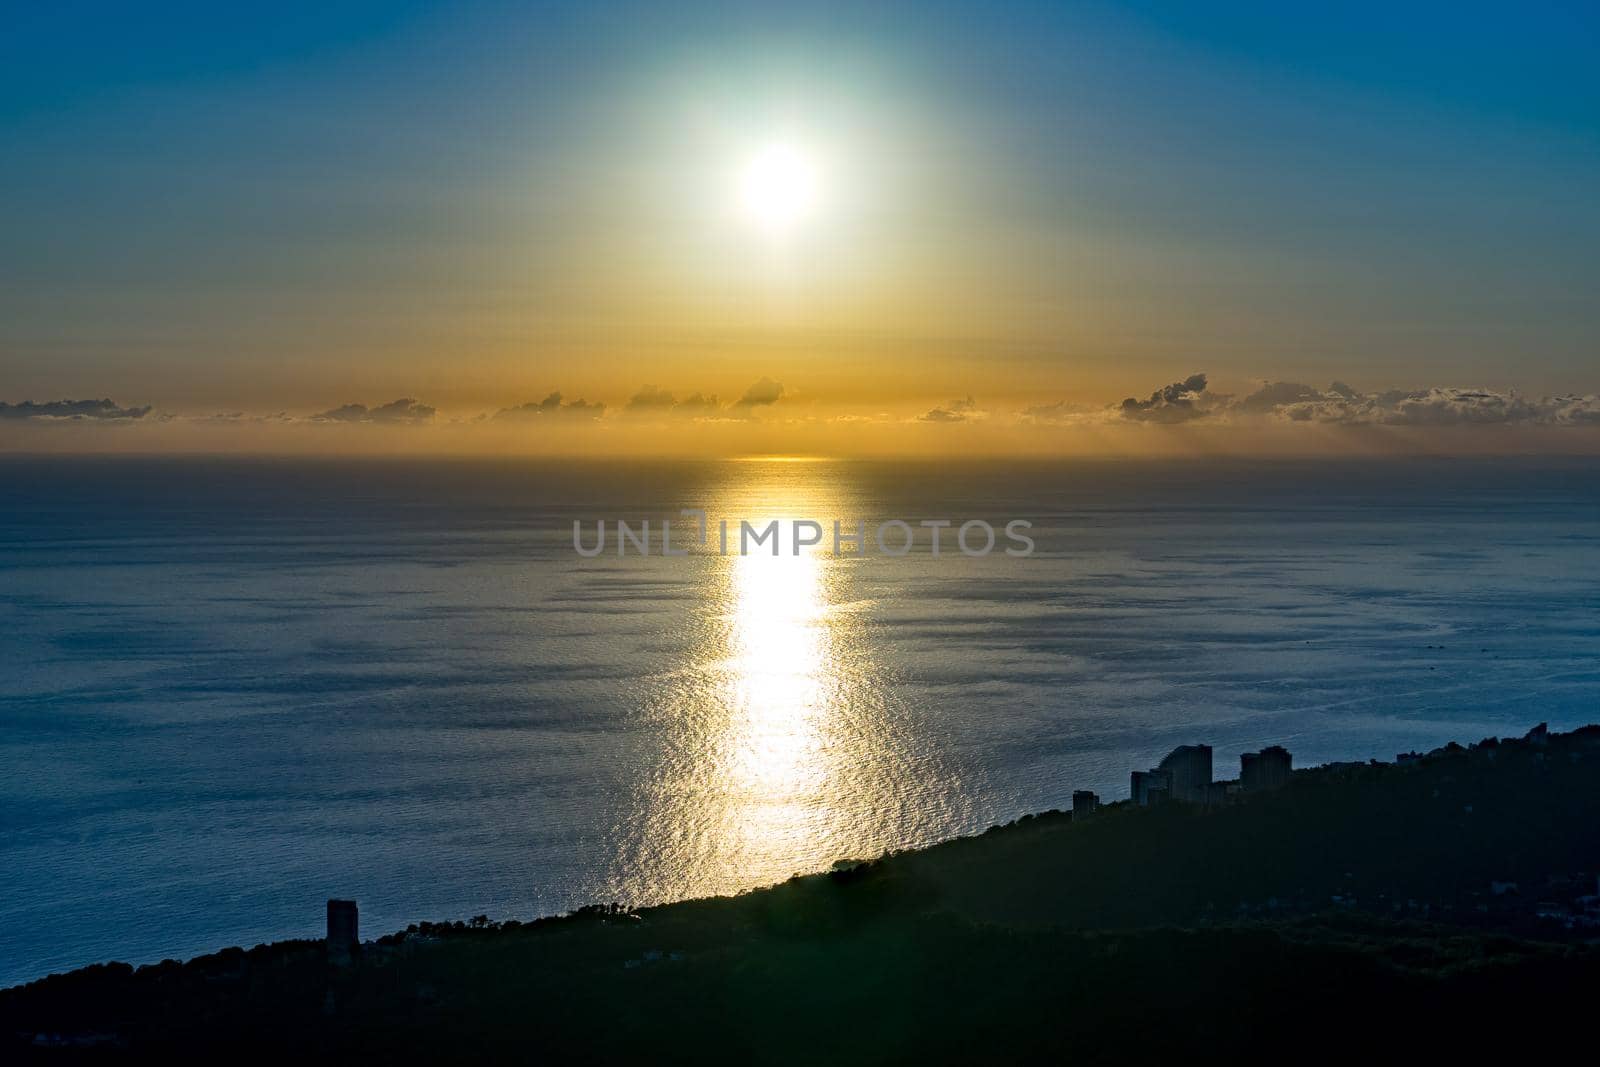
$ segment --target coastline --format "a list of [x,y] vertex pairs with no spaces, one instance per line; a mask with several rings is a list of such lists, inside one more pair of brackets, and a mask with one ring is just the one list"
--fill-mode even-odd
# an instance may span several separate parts
[[[321,941],[291,941],[152,966],[99,965],[0,992],[0,1030],[22,1048],[76,1042],[140,1051],[229,1047],[244,1039],[304,1053],[371,1045],[375,1034],[410,1035],[387,1056],[466,1040],[500,1056],[534,1021],[506,1013],[505,997],[576,998],[571,1019],[539,1012],[537,1031],[557,1047],[624,1059],[650,1031],[628,1024],[602,1042],[579,1025],[597,1005],[619,996],[664,1032],[679,1033],[721,996],[750,982],[788,996],[820,995],[810,984],[911,981],[898,968],[917,957],[917,982],[937,960],[970,959],[942,991],[923,989],[902,1010],[962,1017],[994,987],[1027,998],[1005,975],[1036,974],[1040,946],[1054,946],[1058,966],[1118,990],[1134,979],[1101,957],[1108,944],[1148,963],[1154,989],[1177,978],[1160,960],[1174,953],[1190,967],[1236,970],[1253,953],[1320,961],[1281,989],[1300,989],[1322,966],[1375,968],[1365,981],[1454,984],[1489,968],[1496,983],[1514,972],[1520,993],[1495,986],[1512,1006],[1522,997],[1559,997],[1574,973],[1600,976],[1600,888],[1600,726],[1567,732],[1449,746],[1396,763],[1343,764],[1296,771],[1286,787],[1219,806],[1110,804],[1076,823],[1068,811],[1029,816],[978,835],[797,878],[768,889],[632,911],[609,905],[533,922],[420,924],[364,942],[347,965],[333,962]],[[1070,1027],[1037,1019],[1014,1034],[1018,1054],[1101,1033],[1076,1014]],[[298,1037],[264,1024],[277,1017],[297,1018]],[[925,1020],[916,1041],[935,1042],[946,1029]],[[680,996],[718,989],[706,1002],[683,1003]]]

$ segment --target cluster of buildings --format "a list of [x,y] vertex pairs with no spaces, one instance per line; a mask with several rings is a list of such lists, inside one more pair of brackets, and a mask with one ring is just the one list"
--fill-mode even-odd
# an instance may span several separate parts
[[[1281,746],[1270,746],[1259,751],[1242,754],[1240,775],[1238,781],[1213,781],[1213,749],[1207,745],[1180,745],[1151,769],[1133,771],[1131,777],[1131,799],[1137,806],[1148,806],[1168,800],[1211,806],[1226,803],[1238,794],[1268,791],[1287,785],[1292,772],[1292,754]],[[1072,810],[1074,818],[1083,818],[1097,811],[1100,801],[1093,791],[1080,790],[1073,793]]]

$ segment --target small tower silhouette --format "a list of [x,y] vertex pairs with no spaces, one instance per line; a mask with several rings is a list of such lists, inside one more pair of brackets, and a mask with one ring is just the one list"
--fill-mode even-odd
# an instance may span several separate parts
[[329,899],[327,903],[327,926],[326,945],[329,959],[339,963],[348,963],[359,944],[357,903],[353,900]]

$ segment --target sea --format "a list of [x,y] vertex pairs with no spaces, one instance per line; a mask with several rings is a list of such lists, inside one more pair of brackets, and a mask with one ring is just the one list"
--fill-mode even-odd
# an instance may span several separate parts
[[[0,987],[113,958],[138,964],[321,932],[327,897],[357,899],[365,938],[424,920],[535,918],[605,901],[634,905],[737,892],[1069,805],[1075,789],[1124,800],[1130,776],[1181,743],[1213,745],[1216,777],[1237,777],[1240,753],[1283,744],[1301,767],[1600,721],[1600,479],[1593,459],[1131,460],[860,462],[785,457],[723,461],[0,457]],[[775,519],[777,536],[740,553],[742,522],[759,534]]]

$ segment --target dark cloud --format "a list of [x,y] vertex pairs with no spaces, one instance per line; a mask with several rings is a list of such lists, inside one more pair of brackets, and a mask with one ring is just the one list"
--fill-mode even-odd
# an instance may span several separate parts
[[680,400],[672,393],[652,385],[646,385],[629,400],[624,410],[630,414],[647,414],[688,416],[712,414],[720,410],[721,405],[716,394],[707,395],[697,392]]
[[502,409],[492,417],[496,420],[508,420],[521,421],[556,418],[569,419],[598,419],[604,412],[604,403],[591,403],[581,398],[567,403],[559,391],[554,391],[538,402],[529,402],[515,407]]
[[966,398],[954,400],[941,407],[936,407],[919,417],[919,421],[934,423],[954,423],[963,422],[979,414],[974,398],[969,394]]
[[418,424],[431,420],[436,413],[433,407],[422,404],[411,398],[402,398],[373,408],[357,403],[346,404],[312,416],[313,421],[355,423]]
[[1323,394],[1313,387],[1296,383],[1279,381],[1264,383],[1259,390],[1246,396],[1238,405],[1239,410],[1252,414],[1270,413],[1277,408],[1305,402],[1313,402],[1322,399]]
[[671,392],[647,384],[627,402],[625,410],[632,412],[664,411],[672,409],[677,401]]
[[785,396],[786,392],[784,385],[767,377],[763,377],[748,388],[740,399],[733,405],[735,408],[746,409],[773,405]]
[[63,400],[41,403],[26,401],[15,404],[0,402],[0,419],[24,420],[29,419],[81,421],[128,420],[141,419],[152,410],[151,406],[121,408],[109,399],[91,400]]
[[1197,405],[1196,401],[1207,388],[1207,376],[1203,373],[1197,373],[1182,381],[1171,384],[1151,394],[1148,400],[1142,401],[1129,397],[1122,402],[1120,410],[1124,418],[1163,423],[1177,423],[1204,416],[1208,412]]

